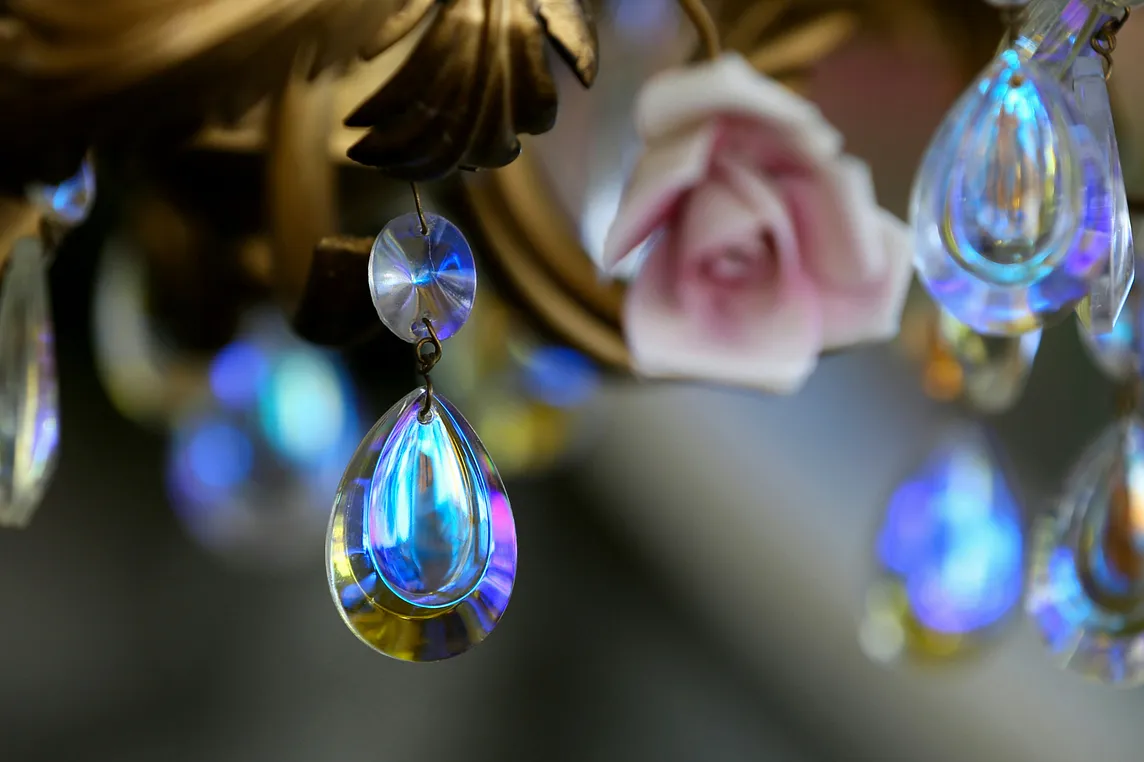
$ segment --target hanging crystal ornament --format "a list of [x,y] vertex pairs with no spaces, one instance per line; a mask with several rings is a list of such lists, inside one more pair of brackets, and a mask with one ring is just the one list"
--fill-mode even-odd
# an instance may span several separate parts
[[[59,442],[59,399],[47,272],[52,255],[42,237],[24,237],[16,241],[4,266],[0,292],[0,526],[20,528],[28,525],[41,500],[57,465]],[[77,174],[58,186],[31,186],[26,193],[43,217],[45,231],[54,242],[57,231],[81,223],[89,214],[95,195],[94,174],[90,162],[85,160]]]
[[[920,278],[933,297],[959,320],[983,334],[1012,335],[1033,331],[1049,318],[1071,309],[1088,294],[1107,257],[1112,236],[1112,191],[1108,168],[1086,122],[1060,81],[1082,37],[1073,27],[1089,24],[1087,15],[1080,21],[1057,8],[1067,0],[1045,0],[1039,4],[1013,48],[1004,49],[948,114],[921,164],[911,199],[911,219],[915,240],[915,262]],[[1065,64],[1057,59],[1065,51]]]
[[1116,35],[1129,16],[1126,10],[1122,18],[1108,20],[1094,38],[1090,49],[1076,60],[1072,72],[1074,94],[1078,105],[1099,144],[1108,167],[1112,184],[1114,211],[1110,248],[1089,296],[1079,306],[1077,311],[1083,325],[1092,333],[1103,334],[1113,332],[1135,278],[1135,258],[1132,226],[1107,83],[1112,63],[1111,54],[1116,48]]
[[1055,518],[1043,520],[1035,532],[1032,576],[1028,609],[1051,653],[1062,667],[1104,682],[1126,687],[1144,683],[1144,524],[1138,508],[1144,499],[1144,424],[1134,413],[1112,425],[1089,449],[1072,472]]
[[1023,536],[1020,507],[992,448],[982,430],[960,423],[941,442],[920,469],[900,485],[891,499],[877,539],[877,555],[882,575],[867,593],[865,616],[860,629],[860,641],[867,654],[878,661],[891,661],[903,656],[951,658],[977,646],[1012,613],[1021,596],[1023,583]]
[[424,214],[414,187],[419,212],[412,216],[417,235],[409,235],[409,220],[395,219],[380,235],[369,264],[371,289],[378,312],[396,334],[416,344],[420,372],[426,381],[391,408],[368,433],[349,462],[337,492],[327,538],[327,573],[333,599],[347,625],[363,642],[387,656],[414,662],[435,661],[461,654],[484,640],[503,616],[513,588],[517,558],[514,520],[501,478],[475,432],[455,408],[433,388],[430,373],[441,357],[440,325],[451,335],[465,324],[475,295],[476,276],[470,248],[456,228],[440,217]]

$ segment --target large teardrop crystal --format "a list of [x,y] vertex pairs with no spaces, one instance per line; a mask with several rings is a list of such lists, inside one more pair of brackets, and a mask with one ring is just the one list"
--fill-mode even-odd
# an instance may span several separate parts
[[410,661],[433,661],[459,655],[485,639],[505,612],[515,579],[516,543],[512,513],[500,476],[476,434],[453,406],[439,394],[434,394],[425,416],[425,389],[419,387],[393,406],[368,433],[349,463],[337,493],[329,529],[327,551],[328,577],[334,601],[347,624],[366,644],[389,656]]
[[933,297],[962,322],[983,334],[1012,335],[1033,331],[1047,319],[1072,308],[1087,295],[1107,258],[1112,235],[1110,174],[1087,125],[1060,83],[1012,49],[1000,54],[950,112],[931,145],[916,178],[911,204],[911,221],[915,238],[915,262],[920,278]]
[[22,527],[27,525],[39,504],[56,466],[58,455],[59,431],[58,392],[47,280],[47,260],[40,238],[23,238],[17,242],[9,258],[0,287],[0,526]]
[[1042,521],[1036,530],[1031,589],[1027,606],[1048,648],[1061,666],[1101,681],[1128,687],[1144,682],[1144,519],[1139,508],[1144,502],[1144,427],[1137,417],[1114,423],[1087,451],[1072,472],[1055,516]]

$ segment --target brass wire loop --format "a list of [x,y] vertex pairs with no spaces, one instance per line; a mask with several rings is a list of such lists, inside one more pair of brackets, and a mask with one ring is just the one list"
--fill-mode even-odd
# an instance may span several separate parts
[[421,232],[422,236],[427,236],[429,232],[427,221],[424,213],[421,199],[419,189],[415,181],[410,183],[414,199],[416,210],[420,224]]
[[1091,47],[1103,60],[1104,71],[1106,80],[1110,77],[1113,65],[1112,55],[1117,45],[1117,34],[1128,20],[1131,14],[1131,10],[1125,7],[1123,16],[1118,19],[1110,19],[1104,24],[1091,41]]
[[427,336],[419,340],[415,346],[418,365],[418,371],[424,378],[426,391],[418,418],[421,423],[427,423],[431,420],[434,397],[433,385],[430,373],[442,357],[442,345],[429,318],[423,318],[423,323],[427,332]]

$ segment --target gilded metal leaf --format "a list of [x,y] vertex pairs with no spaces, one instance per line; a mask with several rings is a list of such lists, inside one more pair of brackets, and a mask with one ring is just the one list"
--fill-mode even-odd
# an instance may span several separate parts
[[357,58],[360,51],[374,44],[407,4],[406,0],[10,0],[0,4],[0,142],[3,146],[5,180],[13,176],[13,162],[33,157],[42,164],[46,155],[65,149],[71,156],[60,164],[74,169],[74,159],[93,138],[178,122],[196,122],[207,116],[237,116],[282,84],[301,53],[312,72]]
[[474,169],[504,167],[520,153],[519,133],[540,134],[552,128],[557,112],[557,90],[545,56],[545,40],[549,41],[586,87],[593,83],[597,70],[597,46],[594,22],[581,0],[448,0],[438,3],[428,0],[408,0],[400,29],[394,28],[365,53],[378,52],[418,24],[436,5],[436,14],[403,67],[383,87],[345,120],[348,127],[369,127],[371,131],[349,150],[349,158],[403,180],[425,180],[441,177],[458,168]]

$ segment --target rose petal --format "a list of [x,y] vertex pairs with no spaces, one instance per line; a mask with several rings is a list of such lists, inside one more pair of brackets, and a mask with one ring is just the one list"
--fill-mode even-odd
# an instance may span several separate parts
[[776,393],[793,393],[803,385],[817,363],[822,337],[820,310],[812,284],[794,270],[753,294],[753,298],[740,304],[737,324],[715,329],[683,307],[676,289],[679,261],[675,237],[668,235],[654,249],[628,291],[625,306],[625,330],[635,370],[644,376],[701,379],[760,388]]
[[605,270],[611,270],[656,230],[673,211],[681,196],[704,179],[709,170],[711,156],[717,137],[717,124],[709,123],[648,146],[631,175],[621,201],[620,207],[605,240],[602,265]]
[[877,283],[852,290],[843,290],[820,286],[818,291],[823,317],[824,345],[828,350],[866,342],[885,341],[897,335],[900,327],[901,315],[912,279],[912,249],[909,231],[905,223],[888,213],[882,211],[879,217],[882,245],[889,264],[887,271]]
[[844,289],[876,281],[883,277],[890,265],[882,235],[882,212],[876,201],[873,180],[868,165],[852,156],[843,156],[830,163],[817,166],[811,174],[783,178],[781,182],[797,231],[804,268],[820,282],[829,287]]
[[842,136],[823,116],[816,106],[773,80],[758,73],[739,54],[727,53],[718,59],[660,73],[648,81],[639,95],[636,110],[637,128],[646,141],[652,141],[693,125],[723,116],[737,115],[748,117],[783,136],[784,140],[807,154],[824,159],[835,156],[841,151]]
[[733,246],[752,250],[758,247],[763,233],[769,233],[774,241],[780,264],[787,265],[797,264],[798,251],[793,227],[782,198],[766,181],[746,168],[717,158],[708,180],[693,191],[681,209],[678,225],[680,258],[685,265],[691,260],[715,256]]

